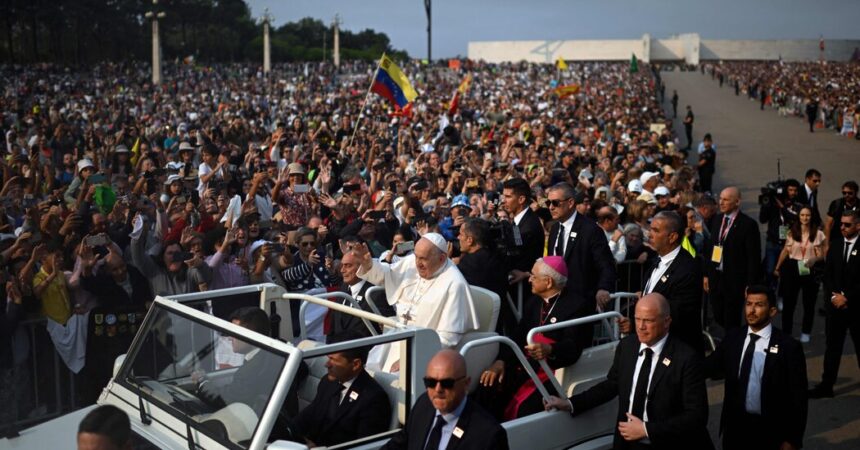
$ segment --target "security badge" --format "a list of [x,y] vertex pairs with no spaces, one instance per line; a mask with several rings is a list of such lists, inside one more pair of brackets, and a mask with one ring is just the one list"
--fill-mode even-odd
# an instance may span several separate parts
[[662,360],[662,364],[667,367],[671,364],[671,360],[669,358],[665,358]]
[[460,438],[463,436],[464,432],[465,431],[458,427],[455,427],[452,433],[455,437]]
[[354,401],[358,399],[359,395],[359,393],[355,391],[351,391],[349,395],[350,399],[350,401]]
[[571,242],[574,241],[577,236],[577,232],[571,232],[570,235],[570,240]]
[[769,348],[769,352],[775,354],[777,354],[779,350],[778,345],[774,345]]

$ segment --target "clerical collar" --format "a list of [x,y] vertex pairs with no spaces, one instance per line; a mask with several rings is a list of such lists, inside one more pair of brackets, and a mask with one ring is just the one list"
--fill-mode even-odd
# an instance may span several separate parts
[[547,304],[551,302],[552,300],[556,299],[560,296],[561,292],[560,290],[559,292],[549,297],[545,298],[541,297],[545,304]]

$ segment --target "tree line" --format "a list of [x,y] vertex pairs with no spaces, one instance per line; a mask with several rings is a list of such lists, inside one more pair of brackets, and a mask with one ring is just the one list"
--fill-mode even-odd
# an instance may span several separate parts
[[[154,10],[164,12],[167,16],[159,21],[162,53],[165,60],[182,59],[192,55],[199,62],[228,62],[261,61],[263,49],[262,26],[252,18],[250,9],[244,0],[163,0],[154,8],[150,0],[3,0],[0,4],[0,63],[29,63],[44,62],[78,65],[107,61],[149,60],[151,56],[151,22],[144,14]],[[332,26],[317,19],[306,18],[271,29],[272,62],[293,61],[318,61],[332,58],[333,38]],[[341,59],[376,60],[383,51],[396,54],[400,58],[408,57],[407,53],[393,50],[386,34],[369,29],[358,32],[340,29]]]

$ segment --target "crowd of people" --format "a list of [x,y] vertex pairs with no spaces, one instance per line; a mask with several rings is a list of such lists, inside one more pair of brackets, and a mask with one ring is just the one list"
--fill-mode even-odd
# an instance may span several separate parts
[[[524,290],[523,312],[504,301],[496,330],[522,344],[533,362],[545,360],[554,368],[574,364],[593,336],[590,327],[542,336],[542,342],[526,345],[525,333],[534,326],[581,317],[609,307],[611,292],[627,291],[653,297],[648,314],[671,321],[673,336],[694,355],[703,353],[703,297],[707,294],[713,318],[728,333],[742,328],[751,288],[764,280],[760,236],[755,220],[740,211],[740,192],[734,187],[710,193],[717,152],[710,135],[691,156],[690,135],[683,149],[663,108],[665,88],[658,72],[647,66],[633,73],[625,63],[572,63],[562,77],[551,65],[465,63],[463,72],[413,62],[400,66],[421,94],[409,112],[390,107],[381,97],[365,97],[375,66],[356,62],[337,70],[327,64],[283,64],[266,76],[250,65],[168,66],[164,84],[151,86],[146,65],[107,63],[76,72],[51,66],[3,67],[4,89],[0,102],[0,126],[5,137],[0,224],[4,287],[0,349],[2,380],[29,379],[18,323],[25,317],[44,317],[52,343],[70,369],[92,384],[91,396],[110,377],[111,357],[123,352],[153,297],[272,282],[291,292],[341,289],[370,307],[364,293],[369,285],[383,285],[387,299],[373,306],[401,322],[436,329],[444,346],[455,348],[465,333],[481,327],[466,284],[484,287],[505,299]],[[825,255],[843,245],[834,232],[818,238],[814,213],[805,221],[801,203],[818,205],[808,186],[795,205],[778,196],[776,244],[783,253],[773,262],[783,278],[803,277],[802,265],[786,263],[790,258],[830,267]],[[520,417],[545,408],[511,355],[503,353],[481,376],[479,400],[499,420]],[[856,294],[849,278],[823,270],[827,292],[835,292],[827,313],[857,340],[857,318],[843,309]],[[843,220],[842,231],[857,229],[856,184],[851,195],[829,211],[828,227]],[[368,331],[363,322],[335,316],[324,325],[328,340]],[[0,382],[5,402],[3,424],[21,419],[25,399]],[[579,84],[579,93],[562,99],[552,94],[554,86]],[[621,325],[635,337],[641,331],[639,314]],[[781,283],[783,303],[795,305],[797,292]],[[817,393],[826,395],[836,377],[831,367]],[[451,99],[467,73],[472,77],[468,88],[456,102]],[[665,338],[668,323],[649,338],[649,346]],[[393,351],[382,363],[386,370],[398,370]],[[766,314],[775,303],[764,288]],[[782,209],[791,209],[799,218],[796,226]],[[293,308],[293,330],[299,330],[297,308]]]
[[841,135],[860,139],[860,93],[860,65],[856,62],[812,62],[732,61],[701,65],[701,70],[719,82],[721,88],[725,82],[738,95],[744,94],[752,100],[758,101],[761,109],[776,109],[781,116],[797,117],[806,120],[810,133],[817,129],[830,129]]

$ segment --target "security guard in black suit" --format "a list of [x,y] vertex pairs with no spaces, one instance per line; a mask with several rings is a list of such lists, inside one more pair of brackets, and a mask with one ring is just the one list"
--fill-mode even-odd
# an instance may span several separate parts
[[810,398],[833,397],[833,387],[837,377],[846,334],[850,331],[858,362],[860,366],[860,246],[857,239],[860,234],[860,212],[853,210],[843,211],[840,224],[841,239],[832,239],[827,255],[824,281],[826,305],[826,346],[824,360],[824,368],[821,383],[809,392]]
[[806,374],[805,358],[801,344],[789,335],[772,326],[772,318],[778,313],[773,292],[763,285],[755,285],[748,288],[745,304],[747,326],[729,331],[720,345],[706,360],[707,373],[713,378],[725,378],[723,406],[720,429],[723,436],[723,449],[753,448],[757,450],[795,448],[801,448],[807,419]]

